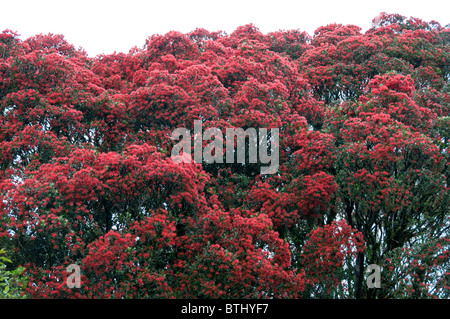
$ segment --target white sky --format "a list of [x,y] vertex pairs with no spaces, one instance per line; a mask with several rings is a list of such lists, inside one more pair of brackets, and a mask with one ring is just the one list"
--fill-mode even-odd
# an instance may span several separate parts
[[370,26],[371,20],[381,12],[398,13],[408,17],[413,16],[427,21],[436,20],[444,26],[450,22],[450,8],[449,1],[443,0],[398,1],[390,0],[350,0],[320,1],[314,0],[304,1],[282,0],[271,1],[261,0],[257,1],[233,0],[224,1],[202,0],[170,0],[150,1],[128,0],[80,0],[76,1],[56,0],[0,0],[0,31],[10,29],[19,33],[22,39],[41,33],[63,34],[67,41],[78,47],[82,46],[91,57],[101,53],[128,52],[133,46],[142,47],[147,37],[153,34],[163,34],[172,30],[189,32],[199,27],[212,31],[225,31],[230,34],[239,26],[252,23],[264,33],[277,30],[298,29],[312,34],[316,28],[333,22],[359,25],[365,32]]

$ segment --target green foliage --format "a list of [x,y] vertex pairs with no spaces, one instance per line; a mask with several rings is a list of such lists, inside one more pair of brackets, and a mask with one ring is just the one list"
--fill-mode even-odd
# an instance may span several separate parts
[[13,263],[10,259],[6,257],[6,252],[4,249],[0,249],[0,299],[22,299],[26,297],[22,293],[22,289],[26,284],[26,278],[22,274],[25,268],[21,267],[11,270],[7,270],[7,264]]

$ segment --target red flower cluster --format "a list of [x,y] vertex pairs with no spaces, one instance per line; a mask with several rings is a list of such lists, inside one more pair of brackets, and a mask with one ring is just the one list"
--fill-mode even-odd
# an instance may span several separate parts
[[[22,41],[13,31],[0,32],[0,246],[12,252],[12,267],[23,266],[28,282],[24,295],[39,298],[332,298],[448,296],[448,251],[450,104],[449,29],[436,23],[395,15],[382,14],[373,21],[373,27],[363,34],[358,26],[335,24],[320,27],[312,36],[294,29],[263,34],[253,25],[240,26],[231,35],[199,29],[189,33],[172,32],[148,37],[144,48],[91,58],[58,35],[38,35]],[[171,131],[182,126],[193,131],[194,120],[202,120],[202,128],[279,128],[279,168],[276,174],[260,175],[261,163],[174,163],[170,158],[172,146]],[[365,287],[364,267],[374,263],[386,268],[381,289],[372,290]],[[81,288],[68,288],[66,267],[72,263],[81,266]],[[400,270],[402,283],[394,283]],[[414,260],[405,253],[414,251]]]

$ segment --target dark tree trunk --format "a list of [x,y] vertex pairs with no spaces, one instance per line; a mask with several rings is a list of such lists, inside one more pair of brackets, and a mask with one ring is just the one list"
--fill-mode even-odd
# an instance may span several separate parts
[[357,299],[361,299],[362,295],[362,290],[364,279],[364,253],[358,252],[357,255],[356,264],[355,275],[355,298]]

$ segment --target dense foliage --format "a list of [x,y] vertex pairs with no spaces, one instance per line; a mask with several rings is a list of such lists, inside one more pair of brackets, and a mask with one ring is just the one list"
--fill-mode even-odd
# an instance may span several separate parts
[[[0,34],[0,247],[10,253],[4,271],[20,271],[22,279],[15,281],[25,297],[48,298],[446,298],[450,296],[449,170],[450,116],[450,27],[396,14],[380,14],[365,33],[355,25],[332,24],[318,28],[312,36],[294,29],[263,34],[253,25],[244,25],[230,34],[199,29],[187,34],[175,32],[148,37],[145,47],[92,58],[57,34],[39,35],[23,40],[9,29]],[[279,128],[280,165],[277,174],[260,174],[261,163],[176,163],[169,157],[175,142],[169,137],[175,128],[184,127],[193,131],[194,120],[201,120],[204,128]],[[371,263],[382,267],[381,289],[370,289],[366,284],[366,268]],[[72,263],[81,266],[81,288],[68,288],[66,267]]]

